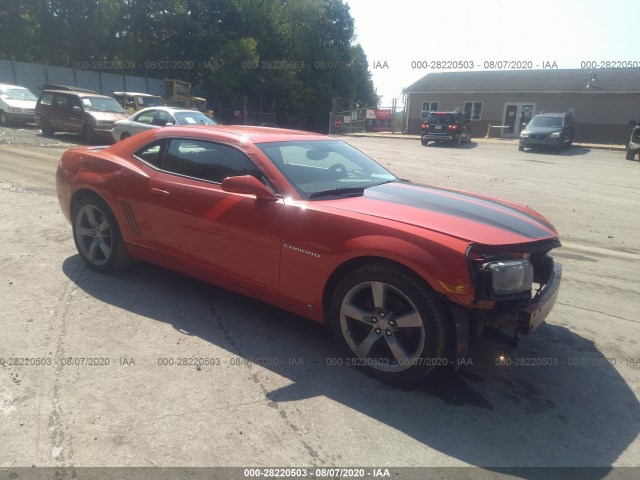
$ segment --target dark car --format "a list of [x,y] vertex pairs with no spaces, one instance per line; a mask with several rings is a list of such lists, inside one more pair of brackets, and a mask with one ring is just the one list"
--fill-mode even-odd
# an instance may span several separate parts
[[464,141],[469,143],[471,136],[471,128],[469,122],[462,113],[457,111],[447,112],[434,111],[429,113],[426,119],[422,121],[421,128],[421,144],[426,147],[430,141],[455,143],[459,145]]
[[114,122],[127,118],[127,114],[114,98],[87,91],[61,90],[43,90],[35,108],[35,121],[40,127],[44,136],[51,136],[57,131],[82,134],[87,144],[94,144],[98,139],[108,143],[113,141],[111,133]]
[[105,273],[124,267],[134,259],[154,263],[253,297],[330,326],[349,359],[345,361],[382,380],[400,384],[418,380],[436,366],[466,358],[468,344],[485,331],[495,339],[499,333],[510,345],[542,324],[556,301],[561,281],[561,268],[548,253],[561,245],[554,225],[531,208],[491,197],[402,180],[355,148],[334,138],[302,131],[233,125],[152,128],[103,149],[79,146],[64,153],[57,168],[56,183],[61,210],[70,222],[78,252],[89,268]]
[[636,155],[638,155],[640,161],[640,121],[635,121],[633,120],[628,123],[634,127],[628,140],[627,139],[626,152],[626,160],[633,160]]
[[574,136],[574,119],[572,114],[568,113],[541,113],[534,116],[531,120],[521,132],[519,140],[519,150],[522,151],[527,147],[536,147],[541,146],[552,147],[560,151],[567,147],[571,147]]

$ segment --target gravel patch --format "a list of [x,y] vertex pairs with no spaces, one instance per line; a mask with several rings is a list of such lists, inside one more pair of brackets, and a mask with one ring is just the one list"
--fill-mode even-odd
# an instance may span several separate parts
[[39,127],[34,124],[19,125],[4,127],[0,127],[0,144],[37,146],[48,147],[64,147],[69,148],[83,144],[82,138],[78,135],[63,133],[57,133],[50,137],[43,136]]

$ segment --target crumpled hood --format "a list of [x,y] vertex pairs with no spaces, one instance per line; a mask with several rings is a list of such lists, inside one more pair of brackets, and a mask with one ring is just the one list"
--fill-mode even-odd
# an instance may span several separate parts
[[391,220],[435,231],[469,241],[487,245],[504,245],[530,242],[557,237],[557,231],[542,215],[527,207],[504,201],[470,193],[436,187],[405,182],[394,182],[365,189],[363,196],[327,201],[327,206],[334,208]]

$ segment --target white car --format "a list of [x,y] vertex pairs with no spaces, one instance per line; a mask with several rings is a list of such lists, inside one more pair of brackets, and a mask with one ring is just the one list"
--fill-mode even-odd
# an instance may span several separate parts
[[9,123],[19,123],[34,122],[34,115],[36,103],[38,99],[29,89],[19,86],[7,84],[0,84],[0,125],[5,126]]
[[199,111],[172,107],[151,107],[138,111],[126,119],[115,122],[112,130],[112,134],[115,141],[119,141],[140,132],[165,126],[174,125],[216,125],[217,123]]

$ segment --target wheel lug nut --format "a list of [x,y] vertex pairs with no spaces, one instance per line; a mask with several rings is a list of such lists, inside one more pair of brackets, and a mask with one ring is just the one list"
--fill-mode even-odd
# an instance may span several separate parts
[[380,315],[381,318],[384,318],[385,317],[385,313],[383,312],[381,312]]
[[380,328],[376,328],[375,331],[378,335],[379,334],[381,333],[381,329]]
[[377,322],[377,318],[376,317],[372,317],[372,322],[375,323]]
[[386,330],[386,334],[387,336],[391,336],[392,334],[391,330]]
[[394,324],[395,326],[395,322],[393,320],[389,320],[389,324],[393,326]]

